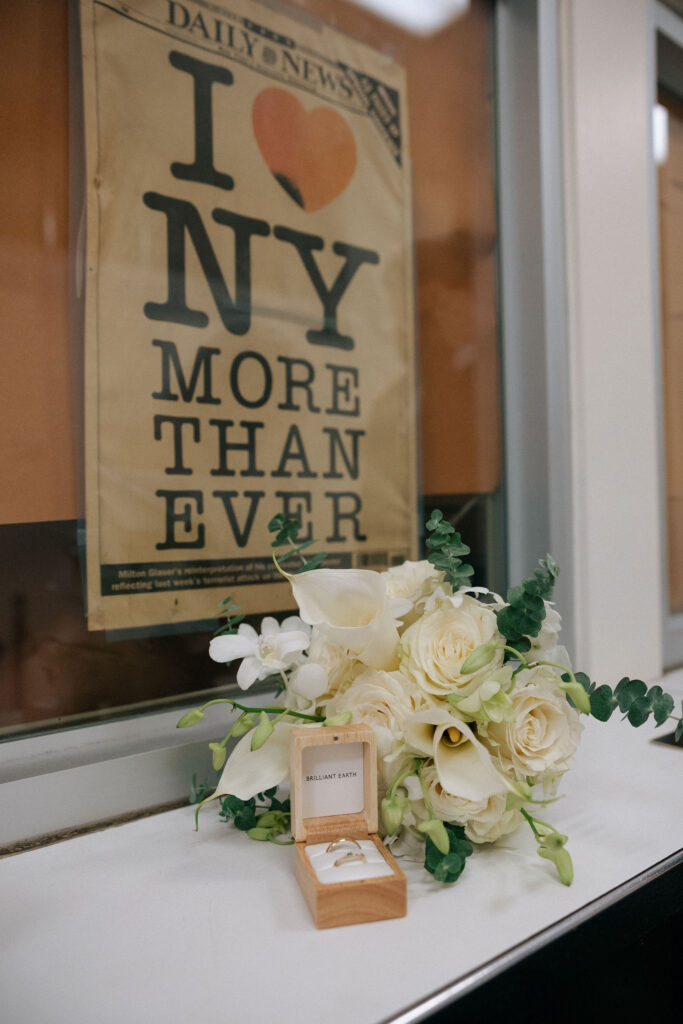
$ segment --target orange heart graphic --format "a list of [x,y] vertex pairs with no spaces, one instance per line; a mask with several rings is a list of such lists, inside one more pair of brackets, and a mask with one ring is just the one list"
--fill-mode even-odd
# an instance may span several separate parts
[[354,174],[357,158],[355,139],[345,118],[334,109],[327,107],[319,107],[307,112],[296,97],[286,90],[273,87],[258,93],[253,105],[252,116],[254,135],[266,165],[290,197],[307,212],[313,212],[328,204],[345,190]]

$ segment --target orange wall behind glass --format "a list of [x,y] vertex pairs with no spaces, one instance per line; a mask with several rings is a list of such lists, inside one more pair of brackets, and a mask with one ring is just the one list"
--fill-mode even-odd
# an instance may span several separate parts
[[68,89],[67,0],[26,0],[0,4],[0,105],[3,129],[3,156],[0,165],[0,314],[2,326],[2,372],[0,376],[0,524],[77,518],[75,425],[80,397],[74,391],[73,354],[68,328]]

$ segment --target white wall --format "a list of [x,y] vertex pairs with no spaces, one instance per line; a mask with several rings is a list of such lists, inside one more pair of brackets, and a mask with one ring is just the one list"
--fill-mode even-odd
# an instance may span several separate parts
[[658,439],[657,367],[650,229],[650,62],[647,0],[560,0],[560,34],[568,287],[572,477],[573,614],[576,663],[602,682],[615,682],[624,674],[653,680],[662,670],[662,640]]

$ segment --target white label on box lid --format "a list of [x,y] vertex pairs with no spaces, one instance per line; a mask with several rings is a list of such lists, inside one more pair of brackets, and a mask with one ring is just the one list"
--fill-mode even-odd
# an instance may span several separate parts
[[363,742],[306,746],[302,752],[301,809],[302,818],[321,817],[362,812],[364,805],[363,765]]

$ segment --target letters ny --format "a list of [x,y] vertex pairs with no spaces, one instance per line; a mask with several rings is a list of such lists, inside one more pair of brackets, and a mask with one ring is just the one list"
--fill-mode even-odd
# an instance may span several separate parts
[[[149,319],[203,328],[210,322],[207,313],[188,304],[185,245],[192,244],[224,328],[233,335],[245,335],[250,330],[252,305],[251,272],[252,238],[265,238],[271,234],[271,226],[261,219],[240,214],[218,206],[212,212],[213,221],[232,232],[230,244],[234,250],[234,282],[231,293],[224,277],[216,251],[198,209],[191,202],[152,191],[143,194],[143,202],[150,209],[166,216],[168,292],[165,302],[152,301],[145,303],[144,312]],[[272,228],[272,234],[288,256],[295,250],[321,307],[322,318],[320,328],[305,331],[308,343],[346,350],[354,349],[354,338],[339,331],[337,318],[340,303],[362,264],[379,264],[378,252],[340,241],[332,243],[332,252],[343,260],[332,284],[325,282],[315,255],[326,246],[320,236],[277,225]],[[191,77],[194,101],[194,163],[173,162],[170,171],[176,178],[214,186],[229,191],[235,187],[234,178],[214,167],[213,87],[227,87],[233,83],[232,72],[172,50],[169,56],[171,66]]]

